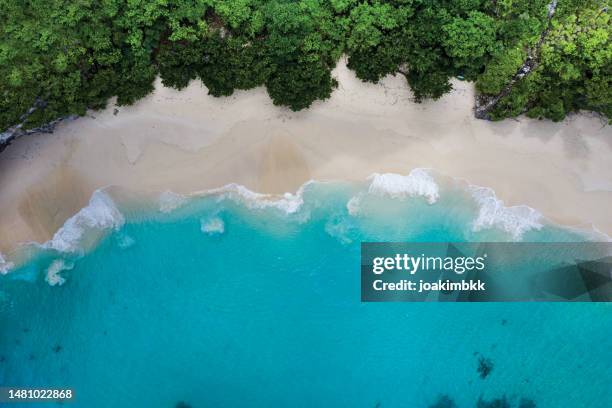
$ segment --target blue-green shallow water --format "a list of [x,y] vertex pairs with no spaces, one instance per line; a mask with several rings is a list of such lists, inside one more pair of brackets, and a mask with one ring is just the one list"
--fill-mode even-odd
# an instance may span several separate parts
[[[475,407],[478,398],[488,401],[505,396],[513,408],[522,398],[532,400],[539,407],[611,407],[612,310],[608,304],[526,304],[360,303],[359,241],[435,241],[510,240],[509,233],[493,228],[474,233],[471,226],[478,208],[468,196],[457,191],[441,192],[439,202],[429,206],[423,198],[396,199],[367,195],[361,199],[361,212],[350,216],[345,203],[361,188],[338,183],[307,188],[301,210],[289,216],[273,208],[253,209],[243,203],[209,197],[196,200],[167,216],[148,212],[126,212],[126,224],[81,258],[43,249],[28,263],[0,279],[0,384],[14,386],[69,387],[75,390],[76,400],[66,406],[85,407],[174,407],[181,400],[193,407],[333,406],[338,407],[430,407],[442,395],[448,395],[460,407]],[[524,233],[523,241],[569,241],[584,237],[550,225]],[[66,284],[51,287],[45,280],[45,270],[59,257],[75,267],[62,272]],[[483,380],[477,371],[480,356],[491,360],[494,369]],[[223,232],[202,233],[201,224],[212,219],[223,222]]]

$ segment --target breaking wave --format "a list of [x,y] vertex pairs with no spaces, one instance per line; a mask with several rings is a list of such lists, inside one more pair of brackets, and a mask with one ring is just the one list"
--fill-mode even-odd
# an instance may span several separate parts
[[[472,231],[477,232],[483,230],[496,228],[509,234],[514,241],[522,239],[523,234],[531,230],[540,230],[544,225],[544,217],[536,210],[526,205],[514,206],[505,206],[503,201],[497,198],[494,191],[490,188],[467,184],[467,191],[474,200],[478,207],[478,212],[471,225]],[[429,204],[435,204],[440,198],[440,187],[429,170],[418,168],[413,170],[406,176],[393,173],[387,173],[383,174],[375,173],[368,177],[370,182],[367,193],[360,193],[350,199],[346,205],[347,210],[350,215],[355,216],[361,212],[361,204],[366,194],[389,197],[395,199],[403,199],[407,197],[424,197]]]
[[6,260],[5,259],[1,253],[0,254],[0,274],[7,274],[14,266],[14,264],[13,263]]
[[247,208],[256,209],[274,208],[288,214],[292,214],[298,212],[303,204],[303,196],[304,188],[313,182],[311,181],[302,185],[295,194],[287,192],[281,195],[265,194],[255,192],[242,185],[235,183],[231,183],[221,187],[197,192],[187,195],[183,195],[170,191],[165,191],[160,194],[158,199],[159,203],[159,210],[163,213],[169,213],[183,206],[188,202],[190,198],[195,198],[209,196],[217,196],[221,199],[229,199],[244,204]]
[[254,192],[239,184],[232,183],[217,189],[208,190],[196,195],[218,195],[222,198],[233,200],[244,204],[247,208],[256,209],[275,208],[287,214],[293,214],[299,211],[304,203],[303,197],[304,189],[313,182],[309,181],[302,185],[295,194],[289,193],[285,193],[280,196],[258,193]]
[[[427,169],[417,168],[411,171],[408,175],[402,175],[394,173],[374,173],[367,178],[370,182],[367,193],[378,196],[403,199],[409,197],[424,197],[429,204],[435,204],[439,198],[439,187]],[[346,206],[349,214],[355,216],[360,212],[360,207],[365,193],[360,193],[349,200]]]
[[472,227],[474,231],[478,231],[491,228],[498,228],[505,231],[511,235],[514,240],[520,240],[525,232],[532,230],[540,230],[543,226],[542,221],[543,217],[538,211],[526,205],[512,206],[508,207],[504,206],[504,202],[496,197],[495,192],[489,188],[470,185],[469,190],[479,206],[479,212],[477,217],[473,222]]
[[426,198],[429,204],[433,204],[439,199],[439,187],[427,169],[415,168],[409,174],[405,176],[393,173],[385,173],[383,174],[375,173],[367,178],[371,181],[368,191],[370,194],[374,194],[382,196],[388,196],[392,198],[398,198],[422,196]]
[[170,191],[163,191],[159,196],[159,210],[163,213],[169,213],[182,206],[187,202],[187,197]]
[[102,190],[96,190],[93,194],[88,205],[66,221],[62,227],[56,232],[52,239],[43,245],[44,248],[53,249],[59,252],[76,252],[80,250],[88,232],[99,233],[111,229],[118,229],[125,223],[125,219],[110,196]]
[[[435,209],[440,206],[438,213],[443,214],[452,209],[466,215],[467,219],[459,222],[465,223],[465,230],[475,232],[491,229],[504,232],[515,240],[521,240],[525,233],[532,230],[539,230],[550,223],[536,210],[525,205],[505,206],[492,189],[468,184],[464,181],[460,183],[447,183],[448,179],[458,181],[450,177],[434,175],[432,170],[418,168],[405,175],[390,173],[375,173],[368,177],[365,185],[351,184],[348,196],[339,198],[340,205],[345,207],[351,217],[359,215],[367,197],[372,196],[403,200],[410,198],[422,198]],[[233,183],[219,188],[183,195],[168,191],[159,194],[154,208],[163,213],[169,213],[188,204],[194,199],[211,197],[219,202],[231,200],[249,209],[273,209],[288,215],[299,213],[308,219],[313,211],[327,211],[326,195],[320,196],[308,188],[308,198],[312,192],[316,197],[305,204],[304,195],[308,186],[314,184],[318,186],[324,182],[309,181],[301,186],[296,192],[279,195],[257,193],[241,185]],[[38,248],[54,250],[68,255],[79,254],[90,248],[111,230],[118,230],[127,222],[124,215],[108,192],[104,190],[96,190],[92,195],[88,205],[67,220],[51,239],[42,245],[35,244]],[[337,218],[338,213],[325,215],[330,218],[325,225],[326,232],[345,243],[358,242],[359,233],[356,229],[361,223]],[[210,235],[219,235],[225,232],[226,226],[217,209],[212,213],[199,219],[201,232]],[[53,262],[47,271],[47,282],[58,285],[64,281],[59,272],[66,269],[68,265]],[[115,242],[122,250],[134,246],[134,239],[122,233],[117,236]],[[0,273],[5,274],[14,269],[15,265],[0,254]],[[338,191],[347,191],[347,185],[338,184]],[[330,189],[322,189],[323,194],[329,194]],[[465,198],[459,201],[452,194]],[[376,205],[369,210],[378,211]],[[467,204],[462,211],[462,202]],[[384,240],[385,233],[378,238]],[[447,185],[455,186],[447,189]]]

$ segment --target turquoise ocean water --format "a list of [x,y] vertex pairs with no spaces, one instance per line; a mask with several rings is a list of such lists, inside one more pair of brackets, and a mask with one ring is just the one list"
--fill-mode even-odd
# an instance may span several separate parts
[[[380,175],[365,183],[309,183],[299,193],[276,200],[233,186],[192,199],[165,192],[147,205],[136,206],[112,191],[95,193],[90,206],[79,213],[48,244],[23,248],[30,258],[0,278],[0,384],[9,386],[70,387],[77,397],[65,406],[174,408],[180,401],[192,407],[481,407],[611,407],[612,309],[609,304],[529,303],[383,303],[360,303],[360,241],[578,241],[596,237],[550,224],[528,207],[505,207],[490,192],[420,170],[406,176]],[[484,379],[481,365],[491,369]]]

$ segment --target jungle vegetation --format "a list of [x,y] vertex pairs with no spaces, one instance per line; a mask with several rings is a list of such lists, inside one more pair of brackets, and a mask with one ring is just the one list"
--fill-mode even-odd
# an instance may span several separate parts
[[22,122],[26,130],[68,115],[84,115],[87,109],[102,109],[114,95],[118,105],[130,104],[151,92],[157,75],[166,86],[182,89],[193,80],[201,80],[213,96],[229,96],[236,90],[264,86],[274,104],[286,106],[293,110],[308,108],[314,101],[328,98],[338,84],[331,72],[342,55],[348,56],[348,65],[362,81],[376,82],[388,74],[402,74],[413,91],[415,102],[440,97],[451,90],[451,78],[459,77],[476,83],[480,117],[497,120],[521,114],[558,121],[574,110],[592,110],[612,119],[612,52],[610,11],[605,0],[180,0],[14,0],[0,3],[0,131]]

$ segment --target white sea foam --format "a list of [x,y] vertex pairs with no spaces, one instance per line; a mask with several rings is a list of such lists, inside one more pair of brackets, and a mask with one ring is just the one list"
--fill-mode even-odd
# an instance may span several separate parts
[[336,238],[339,242],[345,245],[353,242],[354,228],[350,221],[345,218],[332,218],[325,223],[325,229],[326,233],[332,237]]
[[182,206],[187,202],[187,197],[170,191],[164,191],[159,196],[159,210],[164,213],[169,213]]
[[74,264],[65,262],[63,259],[55,259],[48,268],[45,279],[50,286],[62,285],[65,283],[66,279],[60,275],[60,272],[73,269]]
[[249,208],[254,209],[275,208],[288,214],[292,214],[299,211],[303,204],[303,196],[304,188],[312,182],[307,182],[294,194],[290,193],[286,193],[281,196],[276,196],[268,194],[263,194],[254,192],[243,186],[238,184],[232,183],[218,189],[208,190],[205,194],[219,194],[224,198],[235,200],[243,203]]
[[348,201],[346,206],[349,214],[352,216],[354,216],[358,215],[361,209],[361,202],[363,195],[361,193],[353,197]]
[[598,229],[595,225],[591,224],[590,223],[590,228],[595,239],[600,241],[601,242],[612,242],[612,236],[609,235]]
[[209,235],[223,234],[225,229],[225,225],[222,219],[218,216],[214,216],[214,217],[203,219],[202,218],[200,222],[201,226],[201,231]]
[[525,232],[533,229],[538,230],[543,227],[542,220],[542,215],[537,211],[529,206],[523,205],[506,207],[503,202],[497,198],[494,191],[489,188],[470,185],[469,190],[479,206],[479,213],[472,226],[474,231],[478,231],[491,228],[499,228],[507,232],[512,235],[513,239],[520,240]]
[[[425,197],[429,204],[433,204],[439,199],[439,187],[433,178],[426,169],[416,168],[411,171],[408,175],[403,175],[392,173],[375,173],[369,176],[370,184],[368,188],[368,194],[402,199],[408,197],[416,197],[420,196]],[[346,207],[350,215],[355,216],[361,211],[361,203],[364,197],[364,193],[359,193],[347,202]]]
[[10,269],[14,267],[14,265],[13,263],[6,260],[0,252],[0,274],[7,274],[10,270]]
[[131,247],[136,243],[135,239],[130,236],[126,234],[120,234],[117,238],[117,242],[118,246],[122,249],[126,249]]
[[121,213],[110,196],[102,190],[96,190],[93,194],[88,205],[66,221],[62,227],[57,231],[51,240],[44,244],[45,248],[53,249],[62,252],[76,252],[80,247],[85,235],[89,231],[101,231],[114,228],[117,229],[123,225],[125,220]]
[[[62,227],[56,232],[51,240],[42,245],[43,248],[56,250],[60,252],[76,252],[81,250],[89,231],[99,233],[109,229],[118,229],[125,223],[125,219],[111,197],[102,190],[96,190],[92,195],[88,205],[66,221]],[[249,208],[275,208],[288,214],[296,213],[303,205],[303,190],[310,182],[303,185],[295,194],[287,193],[281,196],[256,193],[241,185],[233,183],[217,189],[208,190],[193,195],[210,195],[217,194],[224,198],[233,199],[245,204]],[[190,198],[170,191],[159,194],[159,210],[166,213],[173,211],[186,203]],[[0,272],[5,273],[13,265],[0,259]],[[130,237],[119,243],[122,248],[131,246],[133,241]],[[219,224],[209,226],[219,228]]]
[[429,204],[433,204],[439,199],[439,187],[427,170],[419,168],[412,170],[409,174],[405,176],[393,173],[383,173],[385,174],[374,173],[367,179],[371,181],[368,192],[373,194],[395,198],[400,198],[421,196],[426,198]]

